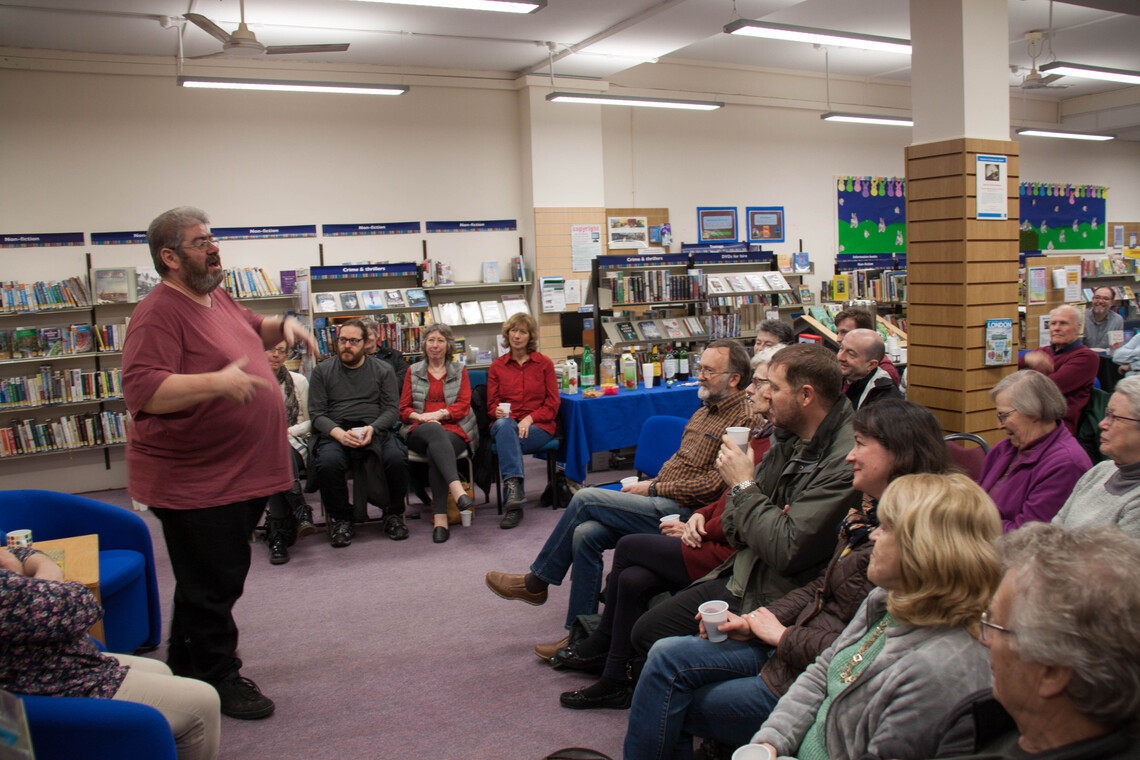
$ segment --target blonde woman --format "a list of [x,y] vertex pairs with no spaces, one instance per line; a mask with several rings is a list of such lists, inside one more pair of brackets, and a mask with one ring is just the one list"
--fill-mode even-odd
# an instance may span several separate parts
[[[843,760],[871,756],[913,760],[933,756],[941,738],[934,730],[959,700],[991,683],[987,652],[979,640],[981,618],[1000,581],[1000,557],[993,541],[1001,534],[1001,523],[992,501],[972,480],[961,474],[917,474],[901,477],[888,486],[880,502],[868,577],[877,585],[840,637],[797,679],[752,740],[781,756]],[[948,734],[969,733],[970,725],[953,725]]]

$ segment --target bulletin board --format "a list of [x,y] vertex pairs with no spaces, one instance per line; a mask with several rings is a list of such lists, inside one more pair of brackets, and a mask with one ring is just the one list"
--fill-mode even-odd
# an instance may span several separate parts
[[1093,249],[1104,250],[1106,243],[1106,201],[1107,187],[1023,182],[1019,188],[1019,204],[1020,230],[1037,232],[1039,249],[1043,251],[1056,250],[1060,251]]
[[847,177],[837,177],[837,209],[838,253],[869,253],[873,254],[906,253],[906,214],[905,179],[898,177]]

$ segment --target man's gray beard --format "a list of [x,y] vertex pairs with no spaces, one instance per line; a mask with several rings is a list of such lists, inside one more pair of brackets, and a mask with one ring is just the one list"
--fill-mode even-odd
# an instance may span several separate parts
[[698,398],[704,402],[711,404],[717,404],[727,396],[726,392],[714,392],[711,388],[703,387],[698,387]]
[[207,271],[188,275],[186,284],[193,291],[201,295],[205,295],[210,293],[220,285],[224,278],[224,271],[220,270],[213,272]]

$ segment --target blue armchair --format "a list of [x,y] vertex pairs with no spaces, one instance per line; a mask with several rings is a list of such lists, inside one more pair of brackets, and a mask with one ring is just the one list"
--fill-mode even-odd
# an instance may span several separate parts
[[[641,430],[634,457],[634,468],[642,479],[656,477],[664,463],[679,450],[684,430],[688,422],[686,418],[667,415],[654,415],[646,420]],[[620,491],[620,483],[612,483],[598,486]]]
[[145,521],[139,516],[125,509],[75,495],[39,490],[0,491],[0,531],[28,528],[32,530],[34,540],[47,540],[95,533],[99,535],[100,557],[100,591],[104,612],[104,626],[107,650],[114,652],[130,653],[140,648],[157,646],[161,639],[161,613],[151,537]]
[[108,699],[24,695],[20,697],[24,704],[36,760],[139,760],[177,760],[173,734],[164,716],[155,708],[138,703]]

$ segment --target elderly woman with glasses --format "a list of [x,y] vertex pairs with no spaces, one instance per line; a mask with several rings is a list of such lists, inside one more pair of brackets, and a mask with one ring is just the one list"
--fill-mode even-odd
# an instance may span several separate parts
[[996,407],[999,426],[1008,437],[993,447],[986,456],[979,482],[997,505],[1006,533],[1028,522],[1048,522],[1056,515],[1080,478],[1092,466],[1087,454],[1062,422],[1066,411],[1066,401],[1053,381],[1034,370],[1021,370],[1002,379],[990,392]]
[[1054,518],[1053,523],[1070,527],[1117,524],[1128,534],[1140,539],[1140,377],[1126,377],[1117,384],[1108,404],[1104,419],[1100,423],[1100,451],[1109,461],[1101,462],[1086,473],[1076,484],[1071,495]]

